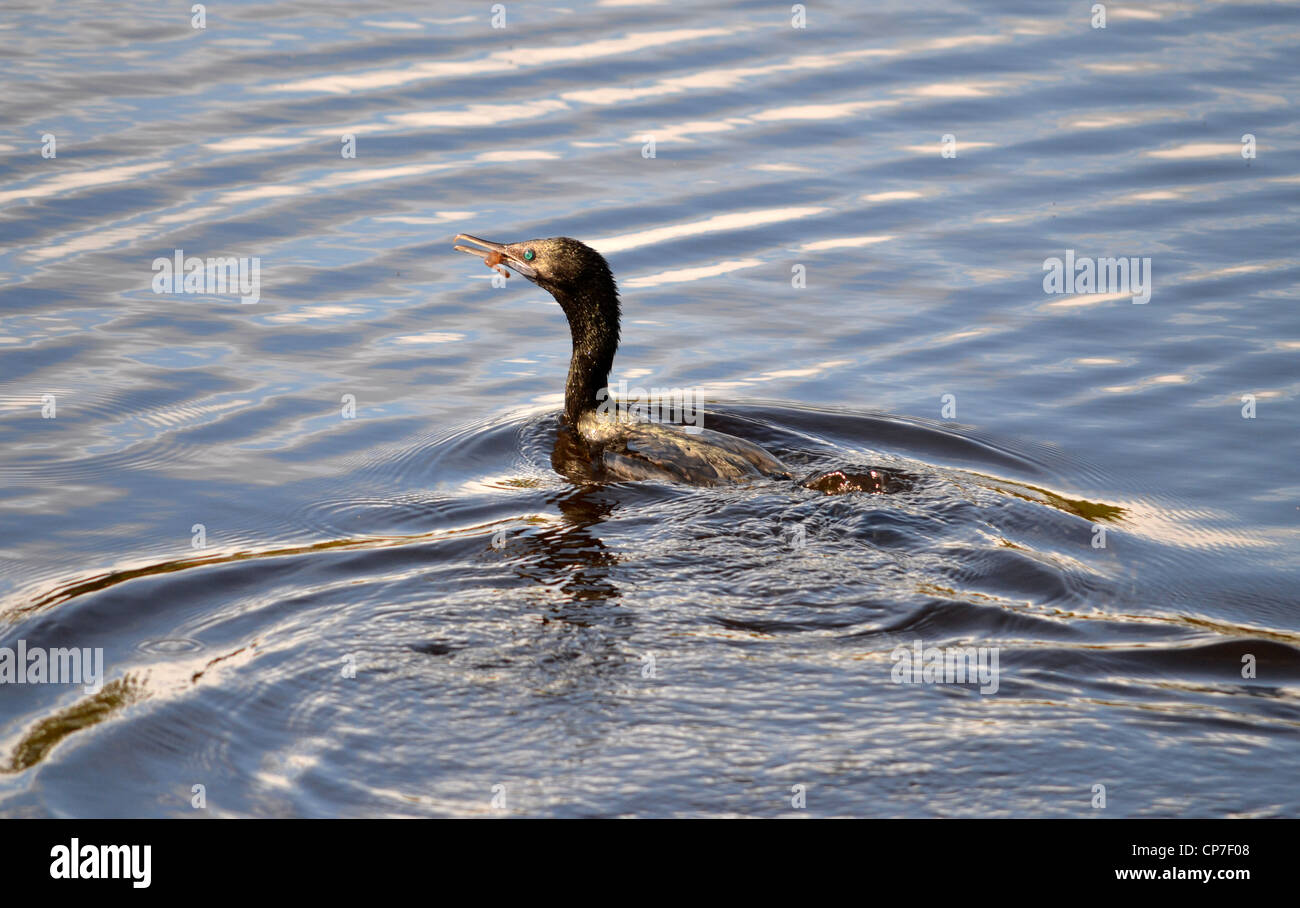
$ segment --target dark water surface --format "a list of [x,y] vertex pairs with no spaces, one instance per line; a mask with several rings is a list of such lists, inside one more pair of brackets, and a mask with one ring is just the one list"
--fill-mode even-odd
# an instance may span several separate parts
[[[1300,209],[1300,6],[1282,3],[1109,3],[1106,29],[1091,28],[1089,3],[816,2],[795,30],[787,4],[508,3],[506,28],[492,29],[490,4],[209,3],[206,29],[192,29],[187,4],[5,4],[0,24],[0,646],[103,648],[105,685],[0,684],[0,813],[12,816],[657,815],[1300,816],[1300,410],[1297,214]],[[706,425],[758,441],[802,470],[886,468],[908,478],[898,492],[825,496],[782,481],[707,490],[649,483],[575,486],[550,466],[569,340],[559,307],[521,278],[493,288],[486,268],[449,248],[458,231],[504,240],[571,234],[604,250],[624,288],[624,338],[612,380],[702,391]],[[1150,257],[1154,292],[1143,306],[1124,294],[1045,294],[1043,261],[1065,255]],[[261,258],[261,297],[154,294],[152,261],[185,254]],[[894,683],[895,648],[996,647],[999,686]]]

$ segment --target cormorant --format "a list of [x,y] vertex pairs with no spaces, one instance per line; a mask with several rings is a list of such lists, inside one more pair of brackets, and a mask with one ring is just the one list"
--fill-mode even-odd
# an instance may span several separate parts
[[[754,443],[716,431],[701,428],[691,434],[679,427],[634,420],[608,412],[607,382],[619,340],[620,308],[618,289],[608,264],[598,252],[576,239],[558,237],[503,244],[460,233],[455,239],[474,245],[454,245],[456,250],[482,257],[488,266],[508,276],[503,267],[514,270],[552,295],[564,311],[571,329],[572,353],[565,390],[564,430],[556,445],[568,469],[586,478],[675,480],[697,485],[717,485],[768,477],[792,479],[795,475],[777,458]],[[881,491],[885,477],[875,470],[869,477],[835,471],[804,482],[807,487],[830,493],[861,490]],[[582,469],[573,470],[574,462],[586,459]]]

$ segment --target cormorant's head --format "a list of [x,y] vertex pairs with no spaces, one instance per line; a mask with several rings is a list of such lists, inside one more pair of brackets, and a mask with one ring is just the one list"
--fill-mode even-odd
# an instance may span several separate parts
[[454,245],[456,250],[482,257],[489,267],[511,269],[549,292],[563,309],[571,330],[573,350],[565,398],[566,418],[575,425],[582,414],[598,407],[619,341],[620,310],[617,287],[608,264],[600,254],[580,241],[565,237],[532,240],[511,244],[496,243],[460,233],[455,239],[474,245]]
[[496,243],[460,233],[456,238],[478,246],[455,245],[457,250],[483,257],[489,266],[500,265],[513,270],[559,298],[585,296],[592,290],[612,283],[612,274],[604,258],[596,251],[580,241],[566,237],[537,239],[511,244]]

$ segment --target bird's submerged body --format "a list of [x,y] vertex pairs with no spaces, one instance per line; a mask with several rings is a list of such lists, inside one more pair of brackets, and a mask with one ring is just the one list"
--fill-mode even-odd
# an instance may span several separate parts
[[[755,443],[717,431],[630,419],[609,411],[607,382],[619,340],[621,312],[617,287],[607,263],[599,253],[575,239],[559,237],[505,245],[462,234],[456,238],[474,245],[455,245],[457,250],[482,257],[487,266],[505,274],[509,268],[551,293],[566,314],[572,335],[573,351],[565,389],[565,407],[553,460],[554,467],[565,476],[586,481],[653,480],[713,486],[772,478],[793,479],[793,474],[779,459]],[[855,477],[837,471],[804,483],[805,487],[830,492],[866,489]],[[878,480],[875,470],[866,479],[869,486]]]
[[612,477],[620,479],[659,480],[667,479],[701,485],[714,485],[756,480],[764,477],[792,478],[790,471],[775,457],[758,445],[734,436],[703,428],[686,428],[645,421],[621,420],[597,413],[588,413],[578,419],[577,433],[599,459],[601,466]]

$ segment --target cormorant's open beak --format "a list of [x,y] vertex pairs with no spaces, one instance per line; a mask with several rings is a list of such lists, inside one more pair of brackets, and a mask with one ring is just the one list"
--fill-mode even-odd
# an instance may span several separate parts
[[[537,277],[536,269],[521,259],[512,246],[485,240],[467,234],[459,234],[454,238],[458,241],[463,240],[476,245],[478,248],[458,244],[454,246],[455,250],[482,257],[488,265],[499,264],[514,270],[522,276],[531,280]],[[494,254],[499,257],[499,262],[491,262],[488,257]]]

